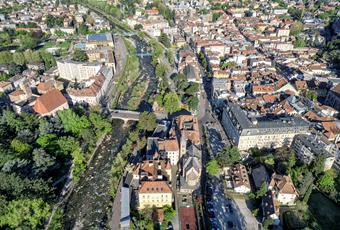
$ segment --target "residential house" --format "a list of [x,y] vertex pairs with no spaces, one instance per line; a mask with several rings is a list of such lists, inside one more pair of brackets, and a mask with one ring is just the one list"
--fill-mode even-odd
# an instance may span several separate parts
[[157,207],[162,207],[166,205],[172,205],[172,201],[173,199],[172,194],[172,190],[167,181],[142,181],[140,187],[138,191],[138,209],[143,209],[148,207],[150,208],[154,206]]
[[172,139],[158,140],[158,151],[162,158],[165,159],[169,159],[172,166],[173,166],[177,165],[179,158],[179,144],[177,138],[174,138]]
[[251,173],[254,183],[256,189],[260,189],[264,182],[267,186],[269,184],[270,180],[268,173],[266,169],[263,165],[259,165],[257,166],[252,168]]
[[60,91],[56,89],[54,89],[50,91],[36,99],[35,103],[33,107],[34,112],[35,112],[41,116],[46,116],[55,115],[58,111],[69,108],[66,98],[62,95]]
[[329,91],[328,92],[325,103],[330,106],[337,110],[338,111],[340,111],[340,84],[337,85]]
[[186,153],[186,149],[188,142],[193,143],[191,144],[199,145],[200,143],[200,135],[198,121],[197,117],[196,117],[192,115],[181,115],[176,118],[177,132],[178,137],[179,135],[180,145],[180,157],[184,155]]
[[324,171],[331,169],[332,166],[335,160],[336,155],[339,150],[337,146],[326,139],[325,137],[314,134],[310,135],[299,134],[295,136],[292,144],[292,148],[296,154],[297,158],[304,164],[310,164],[316,157],[320,156],[325,157],[324,167]]
[[281,175],[274,173],[271,178],[268,188],[269,191],[272,191],[275,196],[275,199],[283,205],[293,205],[298,196],[298,194],[290,176],[282,175]]
[[237,164],[233,166],[232,166],[230,171],[233,184],[234,191],[240,193],[249,193],[251,190],[251,188],[247,170],[245,166],[241,164]]

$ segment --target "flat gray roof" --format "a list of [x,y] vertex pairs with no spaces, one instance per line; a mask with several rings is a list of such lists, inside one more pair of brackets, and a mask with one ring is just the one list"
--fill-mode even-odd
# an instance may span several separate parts
[[271,115],[258,117],[252,116],[248,116],[251,118],[248,118],[247,113],[246,111],[241,109],[240,106],[234,103],[230,102],[228,102],[227,107],[229,107],[231,112],[237,120],[242,129],[270,129],[281,128],[304,127],[309,127],[308,123],[301,118],[297,117],[289,116],[269,116]]

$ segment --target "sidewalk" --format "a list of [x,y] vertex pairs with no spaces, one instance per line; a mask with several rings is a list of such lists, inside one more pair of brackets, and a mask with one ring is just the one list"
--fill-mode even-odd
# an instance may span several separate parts
[[259,228],[259,224],[255,217],[253,215],[248,207],[245,199],[234,199],[235,205],[236,203],[236,208],[238,209],[240,213],[243,217],[243,222],[241,223],[242,227],[243,227],[248,230],[258,230]]

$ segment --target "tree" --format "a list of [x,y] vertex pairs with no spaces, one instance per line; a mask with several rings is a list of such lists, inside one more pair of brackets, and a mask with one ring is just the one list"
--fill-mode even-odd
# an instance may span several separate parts
[[40,54],[42,61],[43,59],[44,65],[46,70],[50,69],[52,67],[56,66],[56,62],[54,56],[51,54],[44,51],[41,51]]
[[294,153],[291,153],[291,154],[288,160],[288,173],[290,173],[291,169],[295,166],[296,162],[296,157]]
[[68,155],[73,152],[80,149],[80,146],[78,141],[73,137],[67,136],[66,136],[59,138],[57,141],[57,145],[59,146],[59,150],[58,150],[57,154],[64,155]]
[[95,24],[95,20],[94,19],[91,15],[87,15],[86,20],[87,23],[93,26]]
[[41,59],[39,51],[32,52],[34,51],[31,50],[26,50],[24,53],[24,55],[26,63],[35,62],[39,62],[43,60]]
[[222,14],[220,13],[213,13],[212,18],[212,22],[216,22],[220,17]]
[[11,142],[11,148],[16,152],[20,154],[25,154],[31,151],[31,146],[28,144],[21,141],[17,139],[13,139]]
[[75,61],[84,62],[88,61],[88,57],[85,51],[77,49],[75,49],[73,55],[72,60]]
[[62,122],[65,129],[66,130],[78,136],[80,136],[80,135],[82,131],[83,130],[90,127],[90,123],[86,117],[84,116],[79,117],[76,113],[69,109],[67,110],[63,110],[58,112],[58,115]]
[[79,149],[76,150],[71,153],[73,160],[72,175],[74,180],[77,181],[79,180],[81,175],[85,172],[86,168],[85,158],[83,154],[81,153]]
[[168,69],[167,65],[166,65],[162,63],[158,64],[156,67],[156,71],[155,69],[156,76],[160,78],[165,77],[168,70]]
[[89,33],[88,27],[87,27],[85,23],[83,23],[79,26],[78,30],[78,34],[79,33],[83,35],[85,35]]
[[29,229],[37,229],[42,227],[43,221],[47,219],[50,214],[50,206],[41,199],[24,199],[14,200],[10,201],[6,207],[4,212],[0,217],[0,227],[6,228],[6,226],[17,229],[21,228],[25,226]]
[[185,89],[185,94],[193,95],[199,91],[199,85],[198,83],[190,82],[189,86]]
[[63,17],[55,16],[51,15],[47,15],[46,17],[46,21],[45,21],[48,27],[51,28],[55,27],[59,27],[63,26],[63,21],[64,21]]
[[290,7],[288,10],[288,12],[293,19],[296,20],[301,20],[303,16],[303,10],[297,9],[299,8]]
[[156,115],[154,113],[150,112],[144,112],[140,114],[139,122],[138,123],[138,127],[143,130],[149,131],[153,131],[156,128],[157,124],[156,119]]
[[20,49],[24,51],[24,50],[28,49],[32,49],[36,47],[38,41],[36,40],[38,39],[32,38],[34,37],[30,34],[32,33],[28,33],[26,34],[20,34],[18,37],[20,44]]
[[176,214],[176,210],[174,210],[170,205],[166,205],[163,207],[164,215],[164,219],[163,223],[167,225],[169,221],[170,222],[171,222],[173,218]]
[[165,109],[168,113],[172,113],[176,112],[180,110],[180,102],[178,96],[175,92],[171,92],[167,94],[166,94],[164,98],[164,105]]
[[306,43],[304,39],[300,37],[297,36],[294,42],[293,43],[295,48],[301,48],[306,47]]
[[207,163],[206,168],[207,173],[213,176],[215,176],[219,175],[220,171],[220,170],[217,160],[213,159],[215,160],[211,160]]
[[268,186],[266,182],[264,181],[261,186],[256,193],[256,197],[257,199],[261,198],[266,194],[268,190]]
[[271,154],[266,157],[265,158],[264,162],[263,162],[267,167],[272,168],[274,167],[275,163],[275,162],[274,158],[272,154]]
[[1,72],[0,75],[0,81],[5,81],[9,79],[10,77],[10,75],[3,72]]
[[194,111],[198,109],[199,99],[197,97],[193,96],[192,96],[188,98],[187,103],[190,109]]
[[0,52],[0,64],[8,64],[12,62],[13,60],[13,54],[7,51],[4,51]]
[[217,159],[220,165],[223,167],[232,165],[240,161],[241,157],[238,148],[234,146],[229,146],[227,147],[226,147],[218,154]]
[[23,67],[14,63],[11,63],[9,66],[9,73],[11,76],[15,76],[14,75],[22,73],[23,69]]
[[306,97],[309,99],[313,101],[317,101],[317,93],[316,92],[312,90],[308,90],[306,94]]
[[55,140],[57,139],[57,135],[55,134],[47,134],[43,135],[39,136],[40,137],[36,140],[36,144],[37,142],[42,148],[46,148],[49,145]]
[[165,33],[161,33],[160,37],[159,38],[159,42],[161,42],[165,47],[169,48],[171,45],[170,39],[168,37]]
[[227,61],[229,62],[225,62],[221,65],[221,69],[224,70],[230,68],[232,68],[236,66],[236,62],[232,61]]
[[5,32],[1,32],[3,33],[0,33],[0,45],[2,46],[6,46],[10,44],[11,42],[11,38],[9,34]]
[[208,70],[208,63],[204,54],[201,50],[199,54],[199,59],[201,63],[204,68],[204,69]]
[[26,61],[25,58],[23,54],[19,52],[17,52],[13,54],[13,62],[18,65],[25,65]]
[[169,48],[170,49],[166,50],[166,55],[168,59],[168,61],[170,64],[174,62],[174,56],[173,51]]
[[317,157],[316,157],[313,161],[311,165],[312,172],[313,172],[315,177],[316,177],[321,174],[324,170],[324,166],[325,158],[324,156],[319,156]]
[[112,131],[112,127],[110,122],[102,117],[97,113],[93,112],[91,112],[89,116],[89,119],[93,125],[95,129],[96,135],[99,137],[101,137],[106,134]]
[[143,29],[143,26],[141,24],[138,24],[134,25],[134,30],[138,30],[138,31]]
[[327,172],[322,175],[322,176],[318,178],[317,183],[318,187],[323,191],[328,193],[335,189],[335,181],[333,176],[328,172]]
[[37,172],[44,172],[51,166],[55,164],[55,157],[52,156],[48,154],[42,149],[35,149],[33,150],[33,154],[34,168],[35,168]]
[[292,36],[296,36],[300,34],[302,32],[303,28],[303,24],[301,22],[297,21],[293,23],[290,28],[290,35]]

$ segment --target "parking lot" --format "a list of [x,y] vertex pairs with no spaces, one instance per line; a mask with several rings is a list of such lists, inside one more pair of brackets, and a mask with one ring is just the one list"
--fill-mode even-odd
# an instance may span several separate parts
[[211,152],[215,157],[225,146],[229,146],[230,144],[229,140],[228,139],[225,134],[223,129],[219,122],[220,121],[215,120],[211,122],[208,122],[206,126],[208,134],[210,149],[211,147]]
[[221,136],[219,132],[214,128],[208,125],[207,124],[208,129],[207,129],[209,140],[210,147],[212,151],[213,156],[215,156],[224,148],[224,144],[221,140]]
[[206,194],[207,194],[206,207],[206,212],[209,218],[211,225],[211,229],[218,229],[222,230],[233,229],[242,229],[240,221],[242,218],[237,210],[237,209],[233,200],[225,196],[223,190],[223,183],[220,179],[214,178],[209,177]]

